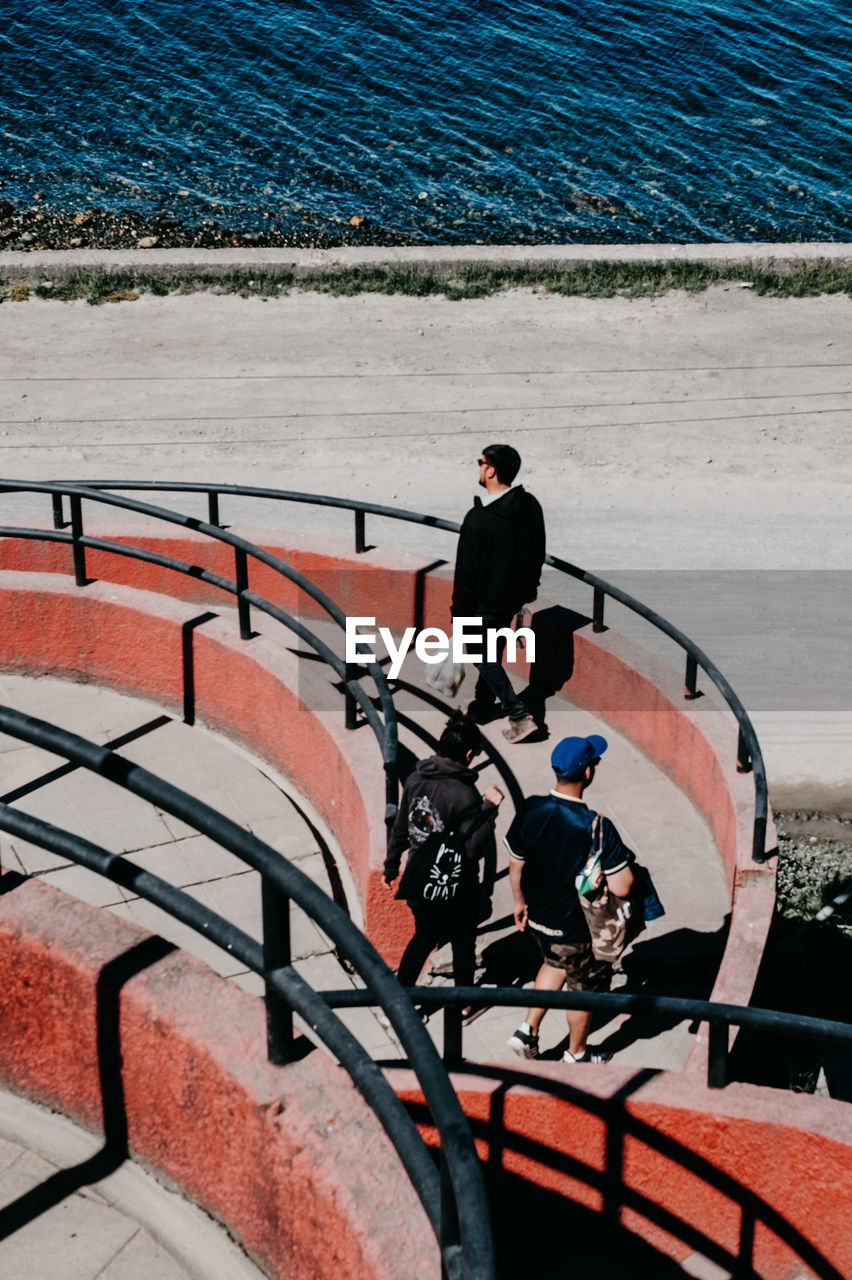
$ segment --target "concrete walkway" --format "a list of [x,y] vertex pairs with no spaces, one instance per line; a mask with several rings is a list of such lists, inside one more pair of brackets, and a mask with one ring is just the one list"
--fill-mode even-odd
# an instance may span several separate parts
[[100,1140],[57,1114],[0,1089],[0,1273],[12,1280],[231,1280],[262,1280],[262,1275],[218,1224],[180,1195],[164,1187],[138,1165],[128,1160],[109,1176],[90,1183],[87,1163],[103,1148]]
[[[568,734],[603,730],[611,744],[589,800],[614,820],[625,839],[652,871],[668,913],[636,943],[634,980],[652,974],[655,985],[705,994],[708,967],[720,953],[729,893],[708,827],[683,795],[634,748],[598,720],[558,699],[547,708],[551,742],[506,746],[498,723],[488,726],[489,756],[480,774],[482,788],[495,781],[507,795],[498,824],[498,874],[491,917],[481,928],[479,951],[514,932],[503,836],[519,795],[547,791],[553,779],[547,763],[552,742]],[[286,781],[218,736],[163,716],[157,706],[91,685],[5,675],[0,678],[0,701],[104,743],[126,741],[116,749],[229,815],[289,858],[359,918],[344,853]],[[57,769],[57,759],[8,737],[0,737],[0,757],[6,802],[91,839],[178,886],[257,938],[261,936],[259,877],[230,854],[162,811],[85,771]],[[3,866],[37,876],[88,902],[119,914],[183,947],[250,992],[261,995],[263,982],[210,942],[120,887],[15,837],[0,836]],[[644,1067],[679,1068],[691,1047],[687,1024],[664,1029],[616,1021],[592,1036],[619,1053],[619,1061]],[[397,700],[403,753],[410,759],[431,754],[446,717],[426,690],[416,663],[403,670]],[[329,942],[309,918],[294,909],[292,931],[295,966],[317,989],[354,985]],[[520,1019],[517,1011],[490,1009],[465,1030],[465,1054],[472,1062],[508,1058],[505,1040]],[[380,1011],[354,1010],[342,1015],[372,1055],[382,1059],[397,1058],[401,1052]],[[557,1053],[565,1033],[564,1018],[552,1013],[544,1022],[542,1049]],[[443,981],[450,954],[436,953],[424,981]],[[429,1027],[440,1044],[442,1019],[434,1017]]]
[[[716,661],[754,716],[765,745],[771,793],[776,806],[848,809],[852,776],[852,689],[845,659],[852,637],[850,457],[852,308],[848,297],[770,298],[733,287],[650,298],[572,298],[521,289],[473,301],[367,295],[349,298],[297,292],[269,300],[195,294],[99,306],[33,300],[0,305],[0,473],[29,479],[117,478],[257,484],[366,499],[460,520],[476,487],[475,459],[487,440],[509,439],[523,454],[521,480],[544,504],[550,549],[623,585],[678,624]],[[850,246],[548,247],[519,251],[522,258],[663,260],[846,257]],[[297,529],[308,534],[352,538],[350,513],[226,499],[221,517],[235,526]],[[366,535],[381,548],[405,546],[452,558],[452,536],[370,518]],[[3,496],[2,523],[49,523],[47,499]],[[0,256],[5,275],[27,267],[42,273],[89,259],[73,254]],[[116,520],[86,504],[90,525]],[[173,500],[203,517],[203,499]],[[108,256],[114,271],[133,262],[120,254]],[[158,251],[135,255],[152,270]],[[236,265],[218,255],[204,270]],[[308,254],[306,269],[326,261]],[[397,250],[400,263],[417,251]]]

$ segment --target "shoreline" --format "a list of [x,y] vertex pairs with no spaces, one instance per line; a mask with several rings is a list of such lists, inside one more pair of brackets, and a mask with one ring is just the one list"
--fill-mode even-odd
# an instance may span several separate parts
[[852,242],[747,243],[703,244],[509,245],[426,246],[402,245],[339,246],[332,248],[230,247],[43,249],[0,251],[0,300],[23,301],[34,291],[38,297],[93,302],[130,300],[144,292],[162,295],[206,290],[275,297],[292,288],[344,294],[379,293],[476,299],[517,287],[581,297],[654,296],[676,289],[699,291],[715,285],[753,289],[755,293],[779,296],[812,296],[829,293],[852,294]]

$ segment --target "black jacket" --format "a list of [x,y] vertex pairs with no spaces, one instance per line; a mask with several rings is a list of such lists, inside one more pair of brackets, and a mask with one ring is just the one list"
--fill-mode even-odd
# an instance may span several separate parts
[[415,849],[434,831],[449,831],[455,828],[460,818],[476,804],[476,810],[463,823],[461,832],[471,832],[465,840],[467,859],[466,889],[475,888],[478,881],[477,865],[480,858],[485,857],[487,865],[495,863],[494,823],[498,809],[480,796],[475,785],[476,773],[464,765],[438,755],[420,761],[406,780],[400,805],[393,827],[384,866],[386,880],[395,879],[399,871],[402,853],[407,849]]
[[537,500],[519,485],[507,490],[500,498],[483,507],[478,496],[462,522],[457,551],[452,604],[452,616],[503,617],[516,613],[522,606],[536,598],[545,552],[545,531],[542,510]]

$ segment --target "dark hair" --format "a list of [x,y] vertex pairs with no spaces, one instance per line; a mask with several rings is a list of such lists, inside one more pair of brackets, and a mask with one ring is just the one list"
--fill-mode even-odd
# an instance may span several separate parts
[[520,470],[521,464],[521,459],[519,454],[512,446],[504,444],[488,445],[482,452],[485,459],[495,469],[498,481],[502,484],[511,485]]
[[438,746],[439,754],[461,764],[466,763],[467,753],[472,750],[476,755],[482,748],[481,734],[476,724],[462,711],[455,711],[450,716],[440,738]]
[[599,762],[599,758],[596,759],[585,765],[576,773],[569,775],[561,774],[555,771],[555,775],[558,782],[566,782],[572,784],[576,784],[585,781],[587,770],[591,768],[593,777],[597,765]]

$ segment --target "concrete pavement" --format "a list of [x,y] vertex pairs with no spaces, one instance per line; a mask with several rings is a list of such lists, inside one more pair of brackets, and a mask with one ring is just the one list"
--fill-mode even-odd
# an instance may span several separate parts
[[101,1141],[58,1114],[0,1089],[0,1268],[5,1276],[29,1280],[205,1280],[261,1280],[262,1275],[219,1225],[179,1194],[166,1188],[137,1164],[128,1161],[110,1175],[89,1182],[89,1163],[102,1148]]
[[[0,305],[0,471],[22,478],[106,478],[196,480],[258,484],[362,498],[458,520],[471,501],[477,453],[490,438],[510,438],[525,458],[520,479],[543,501],[551,550],[628,587],[644,578],[640,597],[684,627],[729,678],[762,730],[775,804],[848,809],[852,761],[852,689],[843,657],[852,637],[852,525],[850,440],[852,304],[847,296],[769,299],[733,287],[653,298],[572,298],[519,290],[476,301],[369,295],[348,298],[296,292],[270,300],[196,294],[101,306],[33,300]],[[225,499],[221,517],[236,527],[275,527],[351,539],[351,514]],[[368,541],[453,557],[452,536],[369,518]],[[618,257],[735,259],[741,246],[644,246]],[[48,501],[7,495],[2,504],[4,523],[49,521]],[[786,246],[789,258],[814,258],[814,246]],[[165,499],[203,516],[202,499]],[[45,270],[63,256],[22,255]],[[849,246],[817,246],[821,255],[848,256]],[[582,258],[589,249],[556,247],[553,253]],[[116,517],[96,511],[87,519],[109,523]]]
[[[91,685],[0,675],[0,701],[105,743],[133,737],[118,750],[235,819],[288,857],[328,892],[335,892],[357,921],[357,901],[349,881],[345,854],[287,782],[216,735],[165,717],[154,705]],[[587,713],[555,699],[547,708],[551,743],[566,735],[603,730],[611,745],[588,799],[614,820],[624,839],[650,868],[667,909],[667,916],[648,928],[635,947],[636,976],[653,969],[655,985],[707,995],[707,969],[720,954],[730,896],[708,827],[680,791],[631,745]],[[87,837],[175,884],[255,937],[261,938],[260,878],[230,854],[159,809],[79,768],[56,776],[57,759],[8,737],[0,737],[0,764],[5,802]],[[209,941],[122,888],[15,837],[0,836],[3,867],[38,876],[66,892],[125,917],[184,948],[251,993],[262,994],[262,981]],[[478,951],[514,933],[503,836],[512,818],[516,796],[546,791],[552,784],[548,743],[508,747],[501,738],[499,722],[486,728],[489,749],[480,774],[482,788],[495,781],[507,795],[498,822],[498,873],[490,919],[481,926]],[[595,1033],[627,1063],[645,1067],[680,1068],[692,1043],[686,1023],[661,1030],[634,1021],[623,1031],[619,1019]],[[402,754],[408,758],[430,755],[446,716],[425,693],[417,662],[408,663],[397,698]],[[316,988],[357,986],[320,930],[301,911],[293,910],[291,928],[295,966]],[[520,1019],[517,1011],[492,1009],[476,1019],[464,1034],[465,1055],[474,1062],[510,1057],[505,1041]],[[342,1015],[370,1053],[381,1059],[398,1059],[400,1050],[380,1011],[354,1010]],[[551,1013],[543,1026],[542,1049],[558,1053],[566,1030],[562,1016]],[[436,952],[425,981],[444,982],[449,951]],[[440,1016],[429,1023],[438,1044],[443,1031]]]
[[[153,478],[252,483],[360,497],[458,519],[470,501],[476,452],[493,437],[512,439],[525,458],[522,481],[540,497],[548,516],[550,549],[605,575],[654,570],[676,620],[715,658],[711,634],[732,648],[721,665],[749,708],[754,689],[770,690],[755,718],[765,743],[772,793],[848,808],[852,745],[845,667],[849,612],[840,606],[852,547],[852,511],[849,504],[850,306],[848,297],[773,300],[731,289],[637,301],[572,299],[520,292],[468,304],[416,298],[289,296],[271,301],[198,295],[102,307],[34,301],[0,306],[0,456],[4,473],[21,478]],[[344,859],[286,783],[212,736],[160,718],[160,709],[91,688],[1,677],[0,698],[103,741],[138,729],[126,753],[210,799],[328,884],[329,858],[345,880]],[[144,805],[126,807],[73,776],[37,784],[57,764],[3,741],[3,795],[36,784],[14,801],[133,856],[255,932],[259,922],[258,886],[203,838]],[[727,899],[708,831],[683,797],[624,742],[609,733],[613,746],[592,795],[654,872],[669,913],[655,933],[686,931],[711,963]],[[258,980],[148,906],[4,836],[1,859],[168,936],[252,991]],[[592,1038],[618,1049],[618,1061],[649,1067],[678,1065],[689,1046],[686,1027],[657,1032],[630,1024],[599,1028]],[[296,528],[306,534],[351,535],[351,516],[228,501],[221,514],[234,525]],[[839,576],[807,611],[795,595],[754,647],[745,642],[765,613],[758,587],[774,573],[810,575],[819,569]],[[352,982],[313,925],[296,924],[297,966],[319,987]],[[498,1057],[518,1016],[491,1010],[465,1030],[465,1054],[473,1060]],[[370,519],[367,540],[452,556],[452,538]],[[397,1057],[395,1041],[372,1012],[345,1015],[377,1057]],[[4,496],[3,523],[49,523],[49,502]],[[541,755],[518,747],[507,760],[523,791],[542,790]],[[566,705],[551,719],[552,736],[602,727]],[[724,583],[730,571],[754,573],[747,617]],[[500,937],[508,910],[505,876],[498,884],[487,942]],[[558,1052],[562,1021],[552,1013],[544,1023],[544,1049]],[[791,705],[789,632],[810,659],[793,663],[798,705]],[[664,948],[654,956],[660,975],[677,968],[682,956]],[[427,733],[439,722],[409,695]],[[12,1169],[29,1144],[10,1135]],[[722,588],[708,591],[706,573],[721,573]],[[482,773],[483,784],[497,777],[499,760]],[[670,573],[689,569],[680,587]]]

